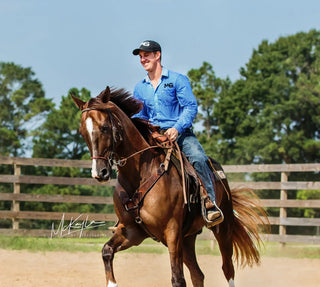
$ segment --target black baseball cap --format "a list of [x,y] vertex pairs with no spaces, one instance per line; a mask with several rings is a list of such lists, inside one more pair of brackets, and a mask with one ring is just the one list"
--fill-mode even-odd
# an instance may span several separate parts
[[157,42],[150,40],[145,40],[147,41],[143,41],[140,45],[140,47],[132,51],[133,55],[138,55],[140,51],[140,50],[150,52],[155,52],[160,51],[161,53],[161,47]]

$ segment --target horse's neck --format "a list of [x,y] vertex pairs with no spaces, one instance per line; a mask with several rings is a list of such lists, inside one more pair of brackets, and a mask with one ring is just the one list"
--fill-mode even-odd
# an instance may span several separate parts
[[145,155],[145,152],[151,152],[147,150],[150,146],[129,118],[125,117],[126,118],[122,118],[123,136],[124,137],[122,143],[118,148],[117,153],[120,159],[126,159],[124,165],[118,167],[118,180],[121,185],[129,192],[133,190],[139,186],[140,179],[141,163],[141,156]]
[[118,155],[123,157],[127,157],[135,153],[144,149],[146,149],[150,146],[133,123],[132,122],[127,116],[126,116],[122,118],[123,120],[122,125],[123,131],[123,135],[124,137],[122,145],[119,149],[118,151]]

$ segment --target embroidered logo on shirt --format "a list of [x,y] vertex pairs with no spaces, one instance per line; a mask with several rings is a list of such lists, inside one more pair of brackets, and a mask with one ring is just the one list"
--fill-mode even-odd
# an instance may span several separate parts
[[165,85],[164,83],[164,88],[170,87],[168,88],[173,88],[173,83],[166,83]]

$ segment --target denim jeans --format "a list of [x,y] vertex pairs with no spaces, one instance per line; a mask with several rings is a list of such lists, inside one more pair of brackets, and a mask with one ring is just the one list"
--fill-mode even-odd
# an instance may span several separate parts
[[177,142],[181,150],[186,156],[195,169],[203,183],[211,200],[215,202],[215,194],[213,184],[211,177],[211,171],[207,163],[208,159],[203,148],[192,131],[191,129],[186,129],[186,131],[179,135],[177,139]]

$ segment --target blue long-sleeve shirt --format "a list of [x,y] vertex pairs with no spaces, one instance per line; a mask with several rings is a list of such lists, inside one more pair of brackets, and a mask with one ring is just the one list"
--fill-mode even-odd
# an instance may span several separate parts
[[154,125],[159,125],[161,129],[167,129],[173,127],[177,129],[180,134],[192,126],[192,123],[197,113],[197,103],[192,91],[190,83],[187,77],[181,74],[163,68],[161,78],[156,89],[152,85],[148,75],[135,86],[133,96],[143,102],[143,108],[135,117],[143,118],[150,121]]

